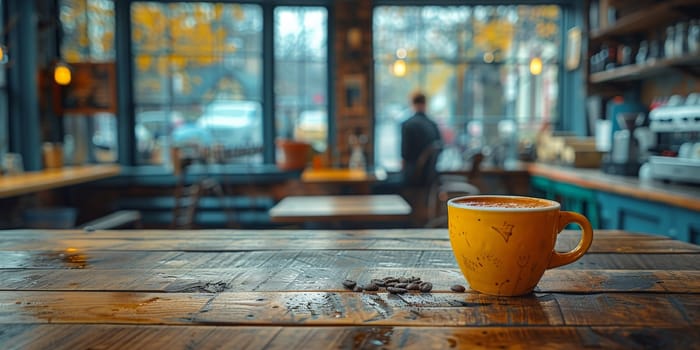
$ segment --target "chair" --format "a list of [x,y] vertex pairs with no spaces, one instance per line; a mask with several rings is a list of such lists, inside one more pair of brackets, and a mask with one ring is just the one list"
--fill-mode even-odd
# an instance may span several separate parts
[[223,189],[219,181],[207,175],[188,186],[185,181],[185,177],[186,169],[195,162],[196,159],[202,159],[206,160],[206,151],[201,151],[198,147],[184,151],[179,148],[173,148],[171,154],[173,165],[174,174],[176,178],[176,183],[174,191],[174,201],[172,227],[186,229],[193,228],[196,214],[199,204],[201,198],[208,194],[213,194],[217,196],[227,218],[228,227],[238,227],[232,211],[227,205]]
[[414,171],[411,173],[409,178],[404,179],[405,186],[402,190],[402,194],[413,208],[414,215],[412,215],[415,224],[421,225],[427,217],[428,197],[435,182],[438,177],[438,174],[436,166],[438,158],[443,149],[442,143],[436,141],[424,149],[418,157]]
[[452,198],[462,196],[480,194],[480,190],[472,181],[478,181],[480,170],[480,166],[484,156],[480,152],[471,157],[471,168],[466,177],[462,175],[444,174],[438,175],[435,182],[432,184],[430,192],[428,196],[428,204],[427,209],[428,211],[426,227],[430,228],[441,227],[446,227],[447,223],[447,201]]
[[142,216],[140,212],[136,210],[119,210],[85,223],[79,227],[87,231],[96,230],[101,230],[123,228],[133,228],[138,229],[142,228]]

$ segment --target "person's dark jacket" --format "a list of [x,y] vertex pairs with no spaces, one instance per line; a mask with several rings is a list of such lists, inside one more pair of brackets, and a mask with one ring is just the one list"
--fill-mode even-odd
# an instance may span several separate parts
[[418,112],[402,123],[401,130],[401,156],[403,160],[403,174],[404,182],[411,185],[423,185],[419,183],[415,183],[414,173],[416,172],[417,162],[421,154],[426,148],[431,147],[436,141],[441,142],[441,136],[437,124],[429,118],[423,113]]

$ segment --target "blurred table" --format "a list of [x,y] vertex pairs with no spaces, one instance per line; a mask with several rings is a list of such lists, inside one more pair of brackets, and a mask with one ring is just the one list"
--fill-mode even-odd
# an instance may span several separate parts
[[[403,229],[399,230],[209,230],[46,231],[14,230],[2,232],[0,261],[0,343],[3,349],[386,349],[504,348],[565,349],[591,348],[614,349],[697,349],[700,344],[700,246],[660,237],[616,231],[597,231],[589,252],[574,264],[547,271],[533,294],[522,297],[492,297],[468,290],[464,294],[449,290],[455,284],[468,286],[457,267],[446,229]],[[354,292],[344,288],[342,281],[349,278],[362,284],[389,276],[416,276],[434,284],[431,293]],[[569,248],[577,239],[575,231],[561,233],[557,245]]]
[[0,198],[10,197],[63,187],[97,180],[112,177],[120,174],[120,166],[112,164],[106,164],[102,165],[90,165],[66,167],[36,171],[26,172],[19,174],[0,176]]
[[[321,185],[327,188],[332,187],[339,188],[341,193],[346,192],[369,194],[371,191],[371,186],[376,183],[386,180],[387,174],[385,170],[381,168],[369,169],[370,170],[361,169],[339,168],[306,168],[301,175],[301,181],[305,184],[312,184]],[[334,193],[339,191],[330,191]]]
[[318,222],[333,222],[346,221],[367,222],[386,221],[406,219],[412,210],[409,204],[399,195],[326,195],[322,196],[290,196],[283,199],[269,210],[269,214],[272,222],[293,223]]

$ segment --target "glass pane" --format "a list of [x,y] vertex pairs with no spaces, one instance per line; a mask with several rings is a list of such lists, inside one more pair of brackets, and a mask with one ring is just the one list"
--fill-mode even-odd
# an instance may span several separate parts
[[107,61],[115,59],[114,38],[115,23],[114,18],[114,0],[61,0],[59,17],[62,25],[62,32],[61,55],[67,62],[77,62],[90,60],[99,61]]
[[114,15],[114,2],[111,0],[89,0],[87,13],[88,17],[88,36],[90,52],[90,59],[100,61],[114,60],[116,56],[114,46],[114,32],[115,28]]
[[[59,16],[62,31],[61,56],[66,62],[77,62],[94,61],[98,62],[113,61],[116,56],[114,41],[115,27],[114,0],[59,0]],[[115,115],[110,113],[100,113],[87,117],[83,115],[64,115],[63,121],[64,127],[64,155],[67,164],[82,164],[86,162],[115,162],[117,158],[117,119]]]
[[223,148],[226,163],[262,163],[263,131],[262,104],[262,12],[260,6],[217,3],[173,3],[137,2],[132,5],[132,23],[134,59],[134,80],[138,161],[142,163],[170,165],[169,152],[164,152],[172,146],[194,145],[207,148]]
[[327,9],[320,7],[277,7],[275,11],[275,29],[274,36],[275,58],[275,102],[276,136],[282,138],[292,138],[311,143],[316,151],[323,152],[327,149],[328,130],[327,81]]
[[118,156],[117,141],[117,119],[114,114],[106,113],[99,113],[89,117],[79,115],[65,115],[63,119],[64,133],[64,140],[63,140],[65,163],[69,165],[81,164],[99,162],[115,162]]
[[166,30],[168,24],[167,17],[167,11],[165,5],[157,3],[139,2],[131,4],[131,34],[132,50],[136,55],[161,54],[165,54],[169,52],[168,41]]
[[[508,154],[514,154],[515,132],[521,137],[531,137],[539,122],[557,120],[560,30],[561,10],[555,5],[535,6],[380,6],[375,8],[373,15],[374,34],[376,137],[375,153],[378,164],[392,170],[400,170],[400,123],[411,114],[409,96],[414,90],[422,90],[428,96],[428,115],[438,123],[451,154],[460,159],[445,161],[451,164],[462,161],[461,157],[475,151],[481,151],[494,155],[488,161],[500,161]],[[529,71],[529,62],[536,57],[543,60],[542,74],[534,75]]]

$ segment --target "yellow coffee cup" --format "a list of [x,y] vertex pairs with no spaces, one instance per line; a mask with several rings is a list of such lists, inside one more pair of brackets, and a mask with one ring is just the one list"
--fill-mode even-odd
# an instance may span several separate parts
[[[593,237],[593,231],[588,220],[581,214],[561,210],[558,202],[539,198],[515,196],[479,195],[454,198],[448,201],[448,227],[451,245],[457,262],[471,289],[487,294],[501,296],[514,296],[530,293],[540,280],[545,270],[571,263],[579,259],[590,247]],[[583,231],[578,245],[572,251],[561,253],[554,250],[557,236],[570,222],[579,225]]]

